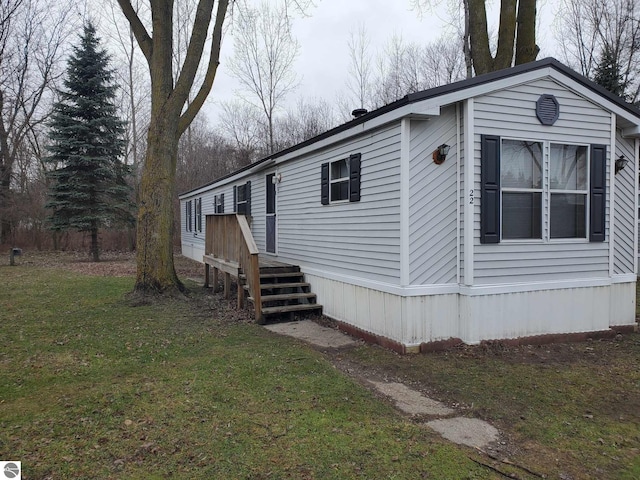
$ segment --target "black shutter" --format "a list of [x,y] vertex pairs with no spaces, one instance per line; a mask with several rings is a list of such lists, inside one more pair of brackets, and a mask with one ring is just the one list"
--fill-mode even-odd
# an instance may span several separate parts
[[217,213],[224,213],[224,207],[225,209],[224,200],[224,194],[223,192],[220,196],[219,203],[220,201],[219,212]]
[[190,233],[193,230],[192,225],[192,201],[191,199],[188,203],[188,225],[187,229]]
[[590,227],[589,240],[592,242],[603,242],[605,238],[606,191],[606,145],[591,145],[590,184]]
[[[484,244],[499,243],[500,239],[500,137],[487,135],[481,136],[481,226],[480,241]],[[464,221],[473,223],[473,219],[465,219]],[[471,190],[474,186],[467,186],[466,190]]]
[[246,206],[245,215],[250,216],[251,216],[251,181],[247,181],[246,184],[245,188],[245,192]]
[[360,192],[361,160],[361,154],[357,153],[350,156],[349,163],[349,202],[356,202],[360,201]]
[[329,163],[325,163],[321,165],[321,204],[325,205],[329,204]]
[[234,185],[233,192],[233,212],[236,212],[237,210],[237,186]]
[[197,230],[198,232],[202,232],[202,198],[198,198],[196,201],[197,217]]

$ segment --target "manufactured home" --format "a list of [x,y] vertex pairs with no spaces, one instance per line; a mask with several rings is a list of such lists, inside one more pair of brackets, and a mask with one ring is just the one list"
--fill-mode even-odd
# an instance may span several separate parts
[[[636,293],[640,111],[553,59],[543,60],[409,95],[311,139],[270,156],[214,182],[181,194],[182,254],[197,260],[212,259],[215,270],[247,277],[236,270],[251,257],[258,262],[296,266],[324,314],[349,331],[404,351],[417,351],[422,346],[453,339],[473,344],[486,340],[513,339],[634,329]],[[249,290],[254,302],[269,293],[254,285]],[[237,223],[239,233],[224,241],[222,231]],[[245,254],[236,254],[236,243],[243,243]]]

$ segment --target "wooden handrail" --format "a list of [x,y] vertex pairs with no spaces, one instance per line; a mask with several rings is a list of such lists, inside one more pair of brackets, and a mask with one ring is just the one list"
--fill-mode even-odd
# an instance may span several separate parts
[[[254,299],[255,317],[258,324],[263,322],[260,285],[259,252],[245,216],[236,214],[216,214],[206,216],[205,255],[211,255],[227,262],[236,262],[245,274],[250,296]],[[239,302],[243,293],[240,285],[238,285]]]

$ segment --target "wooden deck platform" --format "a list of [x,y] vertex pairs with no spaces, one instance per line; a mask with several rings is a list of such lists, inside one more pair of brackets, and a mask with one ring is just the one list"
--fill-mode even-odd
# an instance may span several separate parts
[[[204,255],[203,260],[205,264],[212,266],[220,270],[237,276],[238,270],[240,268],[238,262],[228,261],[215,257],[212,255]],[[259,266],[261,269],[266,268],[281,268],[292,267],[293,265],[277,261],[269,258],[259,257]]]

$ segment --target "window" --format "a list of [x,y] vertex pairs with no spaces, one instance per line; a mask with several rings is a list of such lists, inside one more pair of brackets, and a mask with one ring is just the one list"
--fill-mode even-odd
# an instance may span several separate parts
[[586,216],[588,185],[588,150],[586,146],[551,144],[550,151],[550,238],[586,238]]
[[502,188],[502,239],[542,239],[542,143],[517,140],[502,140],[502,158],[500,176]]
[[214,213],[224,213],[224,194],[222,194],[214,196]]
[[234,186],[234,212],[248,216],[252,215],[251,214],[251,182],[247,181],[244,185]]
[[330,201],[332,202],[348,200],[349,194],[349,182],[348,159],[342,159],[337,161],[330,163]]
[[360,201],[360,183],[361,153],[353,154],[348,158],[341,159],[321,165],[321,204],[326,205],[331,203],[344,202],[355,202]]
[[481,191],[480,214],[481,224],[480,243],[498,243],[503,240],[523,240],[588,239],[593,242],[602,242],[605,238],[606,194],[606,145],[576,145],[502,138],[483,134],[481,138]]
[[190,200],[185,203],[185,229],[187,232],[191,232],[193,228],[192,227],[192,201]]

